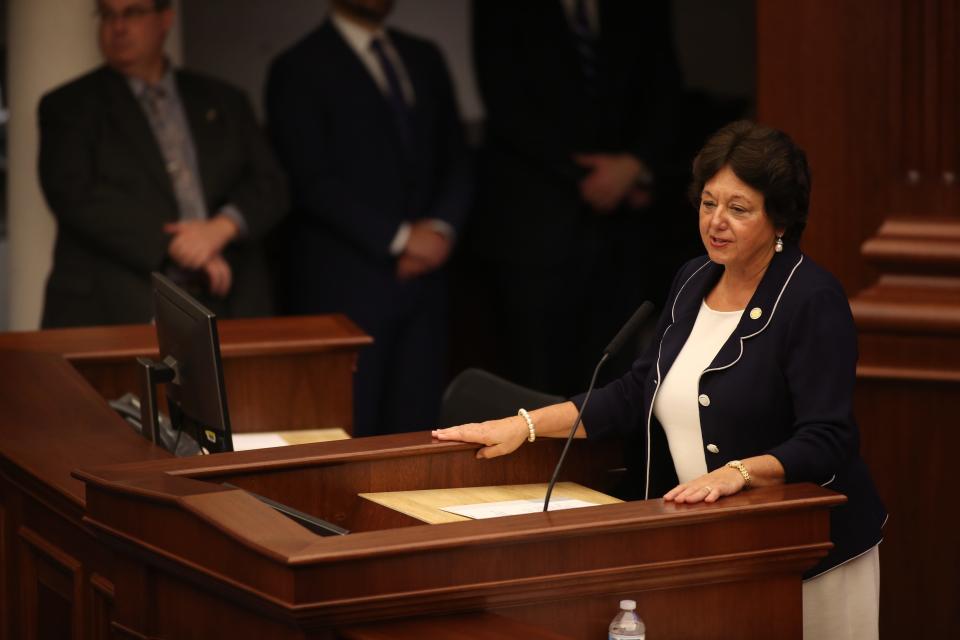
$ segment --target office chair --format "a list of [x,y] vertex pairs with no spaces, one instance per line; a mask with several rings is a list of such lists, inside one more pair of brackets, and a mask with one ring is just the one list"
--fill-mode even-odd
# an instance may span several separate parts
[[456,376],[449,384],[444,392],[441,404],[440,426],[445,427],[474,422],[478,422],[515,415],[520,407],[531,410],[563,401],[567,398],[533,390],[509,381],[484,370],[476,368],[468,368]]

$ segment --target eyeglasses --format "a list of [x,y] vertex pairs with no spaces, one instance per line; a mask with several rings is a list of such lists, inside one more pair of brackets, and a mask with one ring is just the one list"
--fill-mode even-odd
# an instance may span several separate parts
[[149,14],[157,12],[156,8],[152,6],[131,6],[117,12],[107,8],[101,7],[95,10],[94,14],[102,23],[112,23],[120,21],[127,22],[132,22],[141,20]]

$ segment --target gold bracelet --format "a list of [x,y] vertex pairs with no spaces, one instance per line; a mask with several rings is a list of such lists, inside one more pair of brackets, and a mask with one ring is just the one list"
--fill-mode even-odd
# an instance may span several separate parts
[[735,469],[741,474],[744,480],[744,488],[749,487],[751,483],[751,478],[750,474],[746,468],[740,460],[735,460],[727,462],[725,466]]
[[528,442],[532,443],[535,441],[536,437],[535,425],[530,415],[526,409],[520,408],[517,414],[524,419],[527,425],[529,434],[527,438]]

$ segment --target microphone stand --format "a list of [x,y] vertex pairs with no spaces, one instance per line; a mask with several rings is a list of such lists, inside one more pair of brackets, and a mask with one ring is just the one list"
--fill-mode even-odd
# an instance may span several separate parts
[[644,301],[613,339],[604,351],[602,356],[595,368],[586,394],[575,421],[568,435],[563,449],[547,489],[544,502],[543,512],[548,512],[550,498],[571,443],[581,422],[583,413],[588,403],[595,386],[599,371],[612,354],[618,353],[629,338],[634,335],[641,325],[651,314],[654,308],[652,302]]
[[582,418],[583,412],[588,403],[596,382],[597,377],[601,368],[609,358],[611,354],[607,351],[603,355],[594,370],[587,393],[581,406],[576,419],[568,435],[560,457],[548,486],[544,501],[543,512],[547,512],[552,493],[571,443],[575,435]]

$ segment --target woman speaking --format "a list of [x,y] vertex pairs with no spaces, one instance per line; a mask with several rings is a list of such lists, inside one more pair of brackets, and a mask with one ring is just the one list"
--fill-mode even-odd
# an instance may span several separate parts
[[[651,344],[627,374],[595,392],[576,436],[594,439],[640,432],[645,441],[643,495],[681,503],[710,502],[756,487],[792,482],[813,482],[847,495],[848,503],[831,511],[832,551],[806,575],[803,590],[804,638],[878,638],[879,545],[886,515],[859,450],[859,434],[851,411],[858,343],[847,299],[836,279],[801,253],[798,244],[808,216],[810,176],[805,154],[783,132],[741,120],[714,133],[694,160],[691,198],[699,210],[699,230],[707,255],[686,263],[677,274]],[[531,436],[566,436],[584,399],[579,395],[569,401],[513,417],[434,431],[435,438],[482,443],[480,459],[511,453]]]

